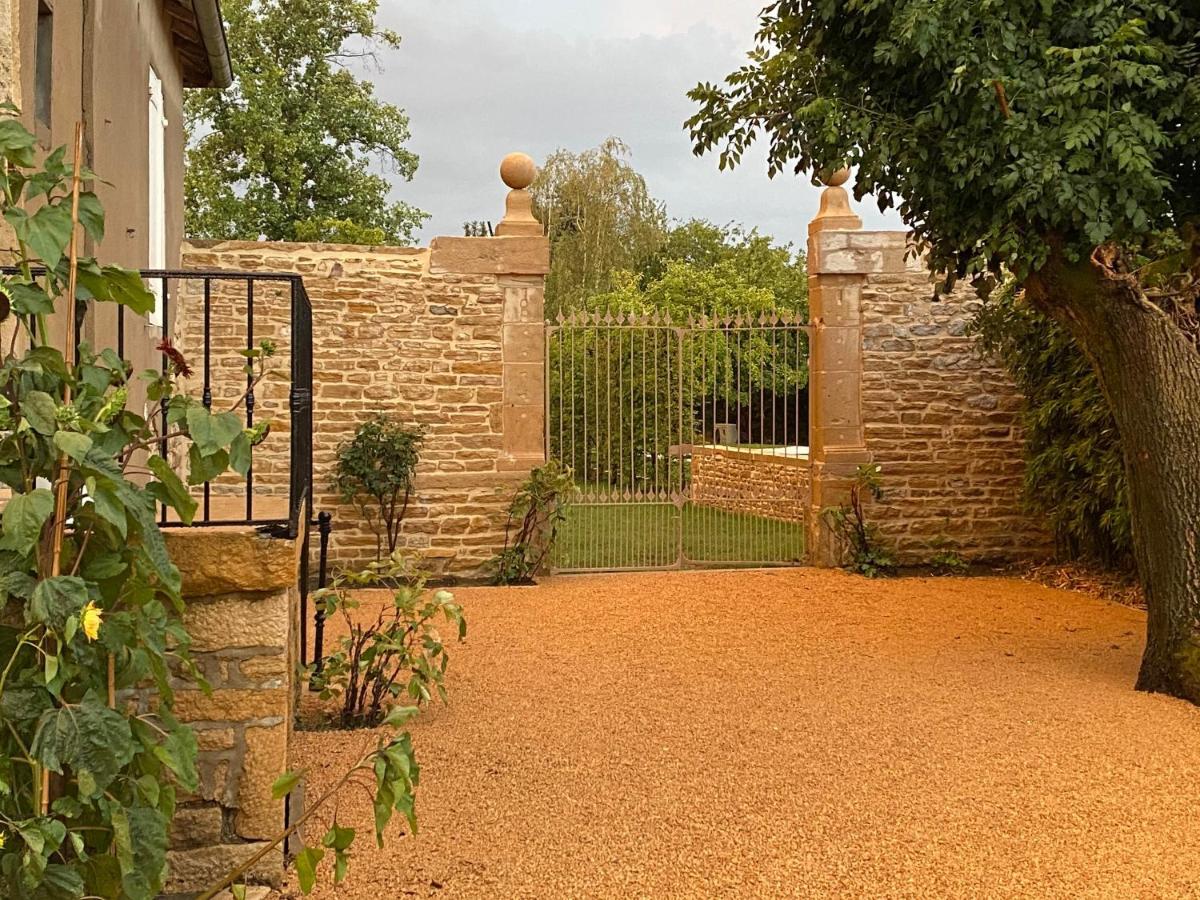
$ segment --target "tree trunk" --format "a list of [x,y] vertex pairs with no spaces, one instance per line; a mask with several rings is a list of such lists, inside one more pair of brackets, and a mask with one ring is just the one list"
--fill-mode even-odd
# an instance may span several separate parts
[[1176,322],[1147,298],[1133,276],[1116,271],[1107,261],[1106,248],[1100,248],[1092,259],[1071,263],[1055,252],[1045,267],[1026,281],[1026,294],[1035,305],[1069,329],[1094,366],[1120,431],[1128,483],[1134,554],[1148,605],[1147,643],[1136,688],[1200,701],[1200,353]]

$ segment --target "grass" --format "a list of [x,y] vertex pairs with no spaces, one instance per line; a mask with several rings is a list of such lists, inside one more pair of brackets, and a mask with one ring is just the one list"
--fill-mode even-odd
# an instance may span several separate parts
[[803,524],[688,504],[681,510],[670,504],[626,503],[606,505],[576,504],[570,508],[556,547],[555,566],[561,569],[600,569],[668,567],[677,562],[681,537],[685,561],[695,563],[793,563],[804,558],[805,537]]

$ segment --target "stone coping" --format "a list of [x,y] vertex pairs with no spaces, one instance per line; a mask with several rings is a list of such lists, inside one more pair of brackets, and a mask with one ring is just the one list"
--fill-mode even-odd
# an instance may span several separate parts
[[[767,463],[806,468],[810,466],[809,448],[803,447],[741,449],[725,445],[720,446],[710,445],[695,445],[692,452],[693,456],[708,455],[720,456],[725,458]],[[778,449],[797,450],[800,455],[779,455]]]
[[182,592],[185,597],[200,597],[234,593],[266,593],[294,587],[297,575],[297,541],[265,536],[250,528],[212,527],[194,527],[163,530],[168,552],[181,571],[183,580]]

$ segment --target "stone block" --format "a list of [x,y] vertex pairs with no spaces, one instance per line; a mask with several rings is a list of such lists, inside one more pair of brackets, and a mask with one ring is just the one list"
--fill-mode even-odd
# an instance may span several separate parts
[[270,690],[254,688],[214,690],[210,695],[198,690],[180,691],[176,692],[174,712],[183,721],[216,721],[227,722],[266,718],[285,717],[289,714],[288,694],[285,689]]
[[277,589],[274,593],[250,597],[236,595],[190,600],[184,613],[184,624],[192,638],[192,649],[196,652],[250,647],[281,648],[287,646],[293,592]]
[[458,273],[463,274],[524,275],[545,275],[550,271],[549,239],[537,236],[510,236],[490,238],[439,237],[432,240],[430,250],[430,272],[434,274]]
[[288,727],[286,722],[273,727],[247,727],[245,734],[245,752],[239,784],[234,827],[238,837],[254,839],[271,837],[283,829],[284,805],[282,800],[274,800],[271,795],[271,784],[287,770]]
[[[166,893],[182,893],[188,891],[200,891],[216,883],[256,853],[266,848],[266,841],[234,844],[223,844],[188,850],[172,850],[167,852],[168,877],[165,887]],[[284,872],[283,850],[273,848],[246,873],[245,882],[276,887],[282,883]]]
[[269,592],[293,586],[297,583],[297,550],[295,542],[264,536],[252,531],[199,528],[166,530],[164,535],[170,555],[180,568],[183,578],[183,593],[186,598],[238,592],[242,593]]
[[223,816],[221,808],[216,804],[196,807],[185,807],[177,809],[171,824],[169,844],[173,849],[191,849],[220,843],[222,838]]

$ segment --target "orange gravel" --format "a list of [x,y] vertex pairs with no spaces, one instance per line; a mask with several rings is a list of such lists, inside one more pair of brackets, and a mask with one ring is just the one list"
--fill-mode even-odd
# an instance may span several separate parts
[[[325,872],[317,896],[379,900],[412,897],[1200,897],[1200,710],[1179,701],[1132,691],[1145,620],[1138,610],[1024,582],[997,578],[870,581],[830,570],[776,570],[562,577],[531,588],[458,590],[472,629],[466,644],[454,648],[449,674],[450,705],[425,712],[413,730],[422,772],[418,836],[394,835],[383,852],[374,849],[366,795],[345,795],[341,818],[362,830],[349,880],[334,891]],[[311,767],[311,793],[334,780],[370,735],[312,731],[295,736],[293,765]]]

